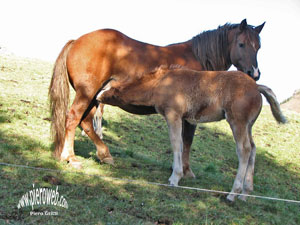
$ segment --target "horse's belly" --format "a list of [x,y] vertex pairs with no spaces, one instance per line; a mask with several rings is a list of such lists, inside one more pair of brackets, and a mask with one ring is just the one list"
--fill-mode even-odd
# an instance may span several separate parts
[[119,101],[119,99],[113,97],[111,98],[107,98],[102,100],[101,103],[110,105],[119,107],[120,108],[127,112],[134,114],[143,115],[155,114],[157,113],[154,107],[150,106],[139,105],[127,104],[123,102],[125,101]]
[[192,124],[205,123],[210,122],[219,121],[225,118],[223,111],[220,110],[220,111],[212,113],[203,113],[200,115],[189,117],[184,119],[187,121]]
[[119,107],[127,112],[134,114],[142,115],[146,115],[155,114],[157,113],[154,107],[150,106],[137,105],[133,105],[129,104],[127,105],[118,105]]

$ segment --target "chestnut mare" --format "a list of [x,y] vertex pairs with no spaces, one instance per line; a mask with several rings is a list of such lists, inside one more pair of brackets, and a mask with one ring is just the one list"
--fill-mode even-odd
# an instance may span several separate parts
[[[260,93],[264,94],[270,104],[274,116],[278,122],[285,123],[285,119],[281,112],[280,107],[272,90],[265,86],[257,85],[255,81],[242,72],[236,71],[198,71],[182,68],[171,69],[160,67],[160,68],[148,74],[132,80],[125,78],[121,75],[114,75],[111,80],[100,92],[97,97],[97,100],[102,103],[117,106],[123,109],[130,105],[137,105],[150,106],[154,107],[156,111],[164,117],[167,122],[169,129],[169,135],[174,154],[173,163],[173,172],[169,180],[171,185],[177,186],[179,181],[184,176],[183,169],[182,154],[183,150],[182,127],[184,120],[192,124],[218,121],[226,118],[231,127],[236,144],[236,149],[239,161],[238,171],[230,194],[226,198],[233,202],[237,193],[249,194],[253,189],[253,178],[256,149],[252,136],[252,127],[258,116],[261,110],[262,104],[262,98]],[[245,196],[240,196],[241,200],[246,200]]]
[[[226,24],[215,30],[204,32],[185,42],[162,47],[151,45],[134,40],[117,31],[108,29],[100,30],[84,35],[76,40],[69,41],[62,50],[56,61],[50,86],[49,91],[52,120],[51,132],[54,140],[55,148],[54,155],[61,160],[66,160],[75,167],[80,167],[81,163],[76,159],[74,151],[74,143],[75,129],[79,124],[97,147],[97,155],[101,162],[113,164],[113,159],[108,148],[95,132],[93,128],[93,116],[96,110],[97,101],[93,101],[97,92],[112,75],[118,75],[128,79],[133,79],[137,76],[141,76],[161,65],[178,64],[196,70],[228,70],[232,64],[256,80],[258,80],[260,75],[257,62],[257,53],[260,46],[259,34],[263,28],[264,23],[256,27],[247,24],[245,19],[239,24]],[[194,176],[189,166],[189,153],[196,126],[185,121],[183,125],[183,149],[184,175],[189,176]],[[153,106],[137,105],[126,105],[126,111],[138,114],[148,114],[157,113]],[[75,99],[67,114],[69,99],[69,82],[76,91]]]

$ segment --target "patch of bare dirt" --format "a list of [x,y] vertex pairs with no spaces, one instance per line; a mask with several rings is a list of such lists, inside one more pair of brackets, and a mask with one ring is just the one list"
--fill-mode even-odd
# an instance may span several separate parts
[[284,110],[285,109],[297,112],[298,113],[300,113],[300,89],[296,91],[295,92],[292,97],[291,97],[285,101],[284,102],[281,106]]

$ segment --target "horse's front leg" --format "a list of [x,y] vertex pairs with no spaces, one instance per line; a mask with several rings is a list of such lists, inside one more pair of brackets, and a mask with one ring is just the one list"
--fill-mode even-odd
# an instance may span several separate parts
[[196,127],[196,125],[191,124],[185,120],[183,122],[182,136],[183,140],[183,152],[182,156],[183,160],[183,169],[184,177],[189,178],[195,178],[195,176],[190,167],[190,149],[192,144],[195,131]]
[[183,148],[182,133],[182,119],[176,112],[172,111],[166,114],[166,119],[168,124],[169,130],[169,135],[173,151],[173,171],[171,176],[169,179],[170,184],[178,187],[178,183],[183,176],[182,152]]

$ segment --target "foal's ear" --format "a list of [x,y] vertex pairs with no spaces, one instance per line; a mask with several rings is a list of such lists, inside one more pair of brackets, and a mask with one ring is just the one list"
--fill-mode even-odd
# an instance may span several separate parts
[[247,27],[248,26],[247,21],[245,18],[240,24],[239,27],[240,31],[244,31]]
[[265,21],[264,23],[254,28],[255,31],[259,34],[263,28],[265,24]]

